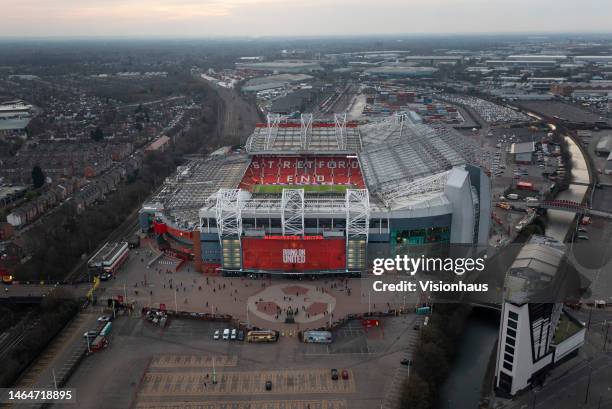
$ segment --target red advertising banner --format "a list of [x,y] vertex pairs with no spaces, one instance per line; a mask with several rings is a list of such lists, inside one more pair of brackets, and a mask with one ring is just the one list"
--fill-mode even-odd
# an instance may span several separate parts
[[304,238],[275,236],[263,238],[242,238],[243,268],[255,270],[307,271],[324,270],[344,270],[346,266],[345,239],[324,239],[320,237],[312,238],[308,237]]

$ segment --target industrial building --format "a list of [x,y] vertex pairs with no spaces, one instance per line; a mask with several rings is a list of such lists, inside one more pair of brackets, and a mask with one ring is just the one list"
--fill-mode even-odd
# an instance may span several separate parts
[[436,73],[439,69],[431,67],[420,67],[394,64],[392,65],[384,65],[367,69],[364,71],[365,75],[383,77],[429,77]]
[[543,59],[537,60],[528,59],[526,60],[488,60],[485,62],[488,67],[499,68],[553,68],[558,66],[558,62],[554,60]]
[[440,252],[448,243],[487,244],[490,215],[490,181],[478,145],[451,128],[426,126],[412,122],[405,113],[360,126],[347,121],[345,116],[336,115],[334,122],[315,122],[311,114],[303,114],[299,120],[281,120],[280,115],[269,115],[266,123],[258,125],[248,139],[244,149],[235,150],[225,155],[194,161],[179,170],[140,211],[140,223],[143,231],[153,231],[164,246],[195,260],[196,268],[204,272],[220,272],[224,274],[359,274],[367,269],[370,259],[409,253]]
[[526,164],[531,164],[533,161],[533,154],[535,150],[535,142],[523,142],[521,143],[512,143],[510,149],[510,153],[513,158],[515,163]]
[[571,278],[566,267],[565,245],[551,238],[542,236],[533,236],[523,247],[507,272],[504,288],[505,292],[500,323],[495,372],[495,387],[498,393],[506,397],[513,396],[529,387],[542,382],[548,370],[556,364],[576,354],[578,349],[584,344],[585,334],[585,326],[564,309],[563,301],[564,287]]
[[239,62],[235,63],[236,69],[244,70],[261,71],[280,73],[301,73],[319,71],[323,69],[320,65],[318,61],[300,60],[277,60],[279,61],[256,62]]

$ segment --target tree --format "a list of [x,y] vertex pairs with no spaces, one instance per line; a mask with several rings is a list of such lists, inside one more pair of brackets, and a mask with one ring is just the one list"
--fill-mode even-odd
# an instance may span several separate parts
[[37,165],[35,166],[34,166],[31,173],[33,185],[35,188],[39,188],[43,186],[45,182],[45,176],[41,168]]
[[418,375],[414,375],[403,385],[400,400],[400,405],[401,409],[431,409],[433,405],[429,384],[422,379]]
[[95,141],[99,141],[103,140],[104,136],[102,129],[98,126],[95,130],[91,131],[91,135],[90,133],[91,138]]

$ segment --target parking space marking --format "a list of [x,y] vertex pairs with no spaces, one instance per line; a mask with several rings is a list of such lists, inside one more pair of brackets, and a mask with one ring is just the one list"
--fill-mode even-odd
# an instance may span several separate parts
[[159,354],[153,358],[149,367],[154,368],[212,368],[214,359],[214,367],[233,367],[237,365],[237,356],[217,355],[178,354]]
[[[304,369],[302,370],[273,370],[251,371],[221,371],[217,373],[217,384],[212,385],[212,374],[200,372],[169,373],[161,372],[146,372],[139,393],[139,397],[164,396],[220,395],[224,394],[243,395],[269,394],[344,393],[355,393],[355,385],[352,371],[348,370],[349,379],[332,380],[330,369]],[[269,380],[273,383],[272,390],[266,392],[264,383]]]
[[135,409],[348,409],[348,404],[346,400],[332,400],[263,400],[259,401],[255,400],[241,401],[223,401],[183,402],[177,403],[155,402],[140,402],[135,405]]

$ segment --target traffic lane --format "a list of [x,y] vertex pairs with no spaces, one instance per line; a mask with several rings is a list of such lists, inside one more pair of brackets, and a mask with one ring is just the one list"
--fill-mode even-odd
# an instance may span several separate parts
[[543,387],[535,392],[535,405],[533,405],[534,399],[533,392],[526,393],[513,402],[513,404],[506,409],[523,409],[528,403],[532,407],[540,407],[544,409],[553,408],[564,408],[573,409],[582,405],[586,394],[586,387],[590,374],[591,380],[591,387],[610,386],[609,379],[612,379],[612,359],[608,356],[603,356],[598,359],[583,363],[581,367],[573,370],[560,378],[545,383]]

